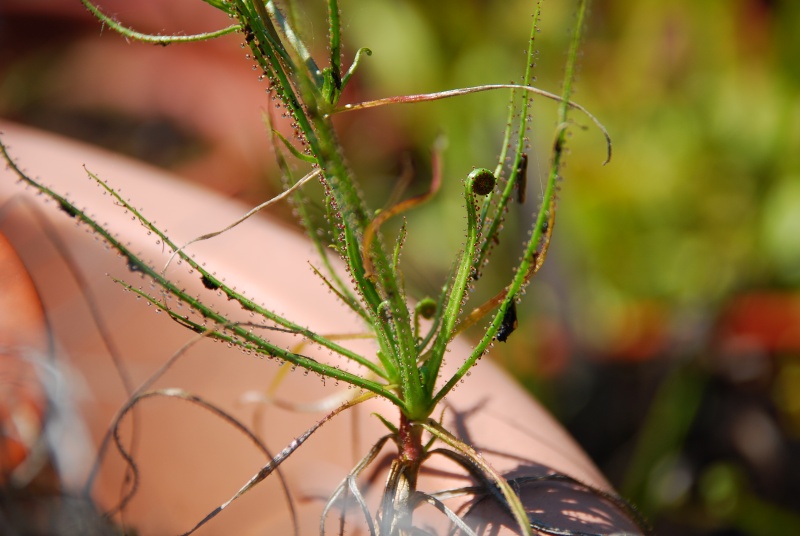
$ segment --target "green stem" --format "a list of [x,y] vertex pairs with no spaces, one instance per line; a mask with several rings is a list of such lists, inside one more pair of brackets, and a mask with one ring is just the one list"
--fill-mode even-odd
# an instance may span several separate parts
[[330,64],[332,71],[333,82],[339,86],[335,89],[341,90],[342,83],[341,76],[341,27],[339,6],[337,0],[328,0],[329,24],[329,29]]

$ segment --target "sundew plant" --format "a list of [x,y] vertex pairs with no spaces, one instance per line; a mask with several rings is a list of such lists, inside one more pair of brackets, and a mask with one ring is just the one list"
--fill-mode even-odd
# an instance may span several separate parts
[[[342,92],[370,51],[364,47],[344,62],[342,51],[342,16],[337,0],[328,0],[328,58],[313,57],[288,15],[291,3],[256,0],[202,0],[229,16],[233,24],[216,32],[197,35],[145,35],[118,22],[88,0],[80,0],[103,24],[131,40],[167,45],[212,39],[229,34],[238,34],[248,59],[268,86],[270,109],[291,119],[292,138],[270,128],[285,193],[258,206],[225,229],[179,244],[106,182],[89,173],[109,196],[161,242],[171,256],[165,266],[154,266],[116,237],[115,233],[61,193],[26,175],[2,146],[4,156],[20,180],[56,202],[59,208],[103,238],[124,260],[130,270],[154,282],[154,292],[124,281],[118,283],[202,338],[216,339],[238,348],[352,387],[350,399],[299,437],[262,468],[236,495],[201,520],[190,532],[202,526],[231,502],[267,477],[318,428],[339,413],[374,396],[385,399],[397,408],[397,414],[380,416],[388,432],[350,473],[331,497],[321,521],[342,496],[352,494],[372,535],[414,534],[414,509],[424,502],[433,505],[449,518],[454,531],[469,535],[477,532],[435,497],[417,490],[417,478],[423,464],[433,453],[443,454],[463,467],[483,490],[511,514],[520,533],[574,534],[529,518],[511,483],[494,471],[472,447],[440,425],[441,402],[497,340],[504,341],[516,327],[516,304],[543,263],[555,225],[559,182],[573,113],[596,125],[611,149],[606,131],[585,109],[570,100],[588,1],[579,0],[559,95],[532,87],[536,28],[543,2],[531,2],[533,25],[521,84],[494,84],[354,103],[341,102]],[[434,197],[442,180],[438,147],[434,148],[432,182],[427,193],[405,199],[379,212],[367,207],[337,139],[332,117],[376,106],[403,106],[487,91],[509,92],[508,125],[495,169],[476,168],[463,179],[465,239],[438,296],[424,299],[407,295],[400,260],[407,231],[404,224],[394,237],[381,232],[382,223]],[[314,272],[334,294],[363,321],[364,330],[374,341],[375,352],[366,356],[346,347],[339,338],[322,335],[246,297],[221,274],[213,273],[187,252],[193,242],[212,239],[271,204],[288,197],[319,254]],[[493,246],[502,239],[503,221],[509,209],[525,199],[531,105],[533,96],[552,100],[558,112],[540,204],[510,280],[485,303],[471,303],[470,294],[488,268]],[[354,483],[388,440],[398,446],[378,511],[371,513]],[[224,296],[256,319],[244,323],[221,311],[205,298],[189,294],[171,274],[178,263],[200,279],[205,288]],[[462,329],[484,324],[480,337],[452,375],[443,377],[442,364],[451,342]],[[343,361],[341,365],[325,363],[304,355],[303,348],[312,345],[329,351]],[[142,399],[152,395],[151,381],[134,392],[117,417],[116,423]],[[289,332],[304,342],[290,350],[270,341],[270,331]],[[127,459],[131,459],[114,426],[108,435]],[[311,180],[322,184],[322,199],[306,186]]]

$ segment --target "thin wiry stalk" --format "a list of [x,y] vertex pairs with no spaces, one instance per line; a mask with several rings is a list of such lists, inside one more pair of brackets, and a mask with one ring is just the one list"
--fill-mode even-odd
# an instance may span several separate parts
[[204,234],[188,241],[178,248],[174,250],[161,272],[162,275],[166,275],[166,271],[175,257],[180,255],[187,247],[198,242],[214,238],[234,228],[250,218],[262,210],[284,199],[290,195],[305,184],[310,180],[319,176],[320,170],[314,170],[302,178],[282,193],[262,203],[250,210],[237,220],[220,230]]
[[[431,93],[390,97],[353,104],[347,104],[333,110],[330,114],[336,114],[394,104],[406,104],[422,102],[427,102],[482,92],[504,89],[515,89],[535,94],[559,102],[561,108],[571,108],[582,112],[601,132],[605,139],[607,152],[606,159],[602,164],[606,164],[611,160],[612,152],[611,137],[602,123],[584,107],[562,96],[531,86],[512,84],[487,84],[485,85],[463,88]],[[566,113],[560,110],[558,114],[566,120]],[[566,72],[571,76],[574,76],[574,67]],[[564,86],[571,91],[571,83]]]
[[228,500],[210,512],[189,531],[181,536],[187,536],[191,534],[215,517],[234,501],[246,493],[269,476],[278,469],[283,462],[323,425],[341,412],[351,408],[367,399],[369,397],[360,397],[341,406],[318,421],[305,432],[292,441],[266,464]]
[[[328,515],[331,509],[339,498],[348,488],[352,489],[351,481],[355,483],[355,480],[374,460],[378,455],[387,441],[394,436],[391,433],[380,438],[370,449],[366,456],[349,472],[347,476],[337,487],[331,495],[326,503],[321,516],[320,523],[320,535],[324,536],[325,532],[325,523]],[[365,511],[365,517],[370,527],[370,533],[374,534],[374,526],[370,513]],[[342,504],[342,512],[346,510],[347,504]]]
[[[134,495],[138,486],[138,470],[130,449],[125,449],[121,444],[119,436],[119,426],[126,414],[131,413],[135,418],[137,404],[154,384],[190,349],[202,340],[214,335],[212,330],[206,330],[192,338],[183,345],[130,395],[125,405],[119,409],[112,420],[112,424],[100,443],[95,461],[84,485],[84,495],[89,496],[108,448],[110,440],[113,438],[123,459],[126,463],[130,476],[130,488],[120,501],[119,505],[108,514],[122,510],[124,506]],[[290,512],[294,526],[298,526],[296,513],[287,482],[281,471],[277,471],[277,475],[288,500]],[[264,444],[235,419],[228,421],[251,438],[255,437],[255,443],[268,457],[273,458]],[[251,323],[249,327],[261,327]]]
[[433,495],[417,491],[412,495],[411,508],[415,509],[422,503],[426,503],[431,505],[448,518],[455,529],[460,530],[464,536],[478,536],[463,520],[459,515],[446,506],[443,502]]
[[[81,0],[86,9],[106,25],[127,38],[147,43],[166,45],[176,43],[187,43],[203,41],[212,39],[240,31],[241,27],[237,24],[215,31],[191,35],[158,35],[142,33],[127,27],[110,17],[106,15],[98,8],[88,0]],[[213,2],[219,9],[223,9],[224,3]],[[203,0],[209,3],[213,3],[209,0]]]
[[134,393],[134,388],[130,373],[122,358],[122,354],[111,334],[111,330],[106,321],[106,317],[98,306],[98,301],[91,288],[89,282],[79,268],[73,253],[67,246],[56,230],[52,223],[44,216],[41,209],[36,205],[29,203],[25,203],[26,207],[30,209],[37,223],[57,251],[59,256],[64,262],[70,275],[81,290],[81,295],[86,304],[93,323],[119,377],[126,395],[130,396]]
[[[114,512],[123,510],[127,503],[134,497],[138,483],[138,470],[133,459],[122,443],[119,434],[119,426],[125,415],[139,403],[146,399],[156,397],[178,398],[189,402],[211,412],[221,419],[241,432],[270,459],[273,465],[270,473],[276,469],[286,456],[283,451],[276,456],[272,455],[266,445],[243,424],[237,419],[216,405],[192,393],[176,388],[168,388],[149,391],[139,391],[125,404],[112,424],[110,431],[118,451],[131,469],[134,475],[133,482],[128,494],[123,498],[118,506],[107,513],[112,516]],[[278,473],[278,477],[280,481],[289,506],[295,534],[298,535],[299,526],[293,500],[287,483],[282,474]],[[249,488],[240,491],[237,495],[216,509],[193,528],[184,534],[190,534],[213,517],[257,482],[254,482]]]

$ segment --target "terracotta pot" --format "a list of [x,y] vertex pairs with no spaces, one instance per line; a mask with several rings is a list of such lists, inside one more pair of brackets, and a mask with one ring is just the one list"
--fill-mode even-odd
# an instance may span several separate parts
[[[193,335],[112,281],[116,277],[149,290],[149,282],[128,271],[125,262],[54,204],[16,183],[11,170],[0,170],[0,228],[22,260],[40,295],[46,319],[37,336],[3,338],[22,359],[52,363],[66,381],[86,434],[77,426],[50,442],[51,449],[78,448],[58,468],[64,490],[83,486],[94,452],[78,449],[79,445],[98,447],[114,414],[128,396],[89,307],[94,307],[134,386],[144,381]],[[135,459],[139,477],[137,493],[117,522],[129,523],[142,535],[183,533],[228,498],[265,463],[265,456],[228,423],[193,405],[174,399],[148,399],[137,406]],[[223,227],[243,214],[248,208],[180,181],[154,169],[84,145],[5,123],[3,139],[21,166],[60,192],[65,192],[159,266],[166,260],[159,243],[87,178],[83,163],[169,231],[177,243]],[[480,450],[496,469],[511,476],[563,473],[607,492],[608,483],[572,439],[550,415],[487,358],[446,399],[445,425]],[[266,218],[255,218],[220,237],[191,246],[191,252],[251,298],[324,334],[361,332],[360,320],[346,311],[309,267],[317,258],[310,244],[297,232]],[[330,421],[301,446],[282,466],[300,513],[302,534],[316,534],[324,499],[386,430],[372,412],[396,421],[397,412],[388,404],[372,400]],[[278,364],[203,340],[183,355],[154,387],[178,387],[204,397],[250,425],[254,407],[242,402],[242,394],[267,388],[279,369]],[[638,531],[622,512],[599,495],[564,483],[544,482],[524,487],[523,498],[535,516],[550,525],[585,532]],[[290,516],[278,479],[273,475],[206,525],[197,534],[292,534]],[[256,424],[270,450],[277,452],[319,419],[325,412],[307,414],[266,406]],[[277,391],[285,399],[297,402],[320,400],[347,389],[297,371],[288,375]],[[91,495],[103,510],[114,506],[124,486],[125,465],[113,449],[105,458]],[[427,491],[470,485],[463,472],[450,462],[433,457],[419,487]],[[170,269],[193,294],[216,299],[195,275],[174,264]],[[0,310],[3,329],[14,334],[28,319],[7,306]],[[469,340],[453,343],[444,374],[448,374],[469,351]],[[373,475],[367,496],[373,508],[382,489],[385,469]],[[444,527],[443,515],[425,506],[414,519]],[[297,342],[291,335],[275,332],[268,337],[287,347]],[[121,428],[124,441],[130,441],[132,419],[127,417]],[[513,525],[496,506],[483,509]],[[347,514],[355,526],[364,526],[355,509]],[[5,295],[16,283],[0,278]],[[54,338],[54,350],[48,351],[44,335]],[[371,344],[361,341],[357,348],[369,353]],[[387,456],[394,451],[390,443],[382,451]],[[238,308],[220,303],[234,314]]]

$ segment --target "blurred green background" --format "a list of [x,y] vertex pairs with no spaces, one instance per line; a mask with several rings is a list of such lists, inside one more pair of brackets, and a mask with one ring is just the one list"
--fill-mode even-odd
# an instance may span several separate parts
[[[547,263],[528,291],[520,312],[520,328],[492,354],[556,414],[628,499],[639,507],[661,535],[800,534],[800,31],[800,3],[793,0],[595,1],[586,32],[575,98],[604,122],[614,141],[614,160],[605,167],[602,137],[595,129],[575,130],[560,195],[556,232]],[[530,0],[485,1],[447,0],[342,0],[346,59],[361,45],[372,49],[343,99],[353,100],[521,80],[533,4]],[[373,207],[382,206],[407,160],[416,174],[410,193],[423,192],[429,179],[430,149],[438,135],[446,135],[445,184],[436,201],[409,213],[409,238],[404,257],[408,280],[422,294],[435,294],[463,237],[460,180],[475,166],[494,167],[505,127],[507,93],[496,92],[425,104],[373,110],[339,118],[343,145]],[[198,179],[193,160],[220,142],[164,108],[150,115],[123,105],[93,107],[58,90],[68,76],[58,66],[86,41],[99,42],[96,24],[78,10],[40,10],[12,0],[0,9],[0,115],[102,143]],[[506,237],[493,258],[498,264],[476,293],[490,296],[502,285],[527,233],[547,164],[554,123],[555,104],[536,98],[527,206],[513,207],[506,222]],[[558,93],[575,3],[545,2],[537,42],[537,86]],[[257,159],[228,193],[250,201],[264,198],[273,174],[266,160]],[[295,12],[312,46],[324,54],[324,2],[300,2]],[[186,25],[133,19],[144,32],[196,27],[188,15]],[[198,48],[207,58],[223,49],[239,54],[235,38]],[[196,0],[172,3],[205,14],[209,9]],[[225,191],[231,183],[204,178],[199,181]],[[225,18],[196,23],[204,30],[225,24]],[[133,8],[110,0],[122,20]],[[48,31],[34,41],[29,30],[35,22]],[[206,90],[211,80],[171,92]],[[259,101],[248,112],[258,124]],[[62,7],[74,0],[43,3]]]

